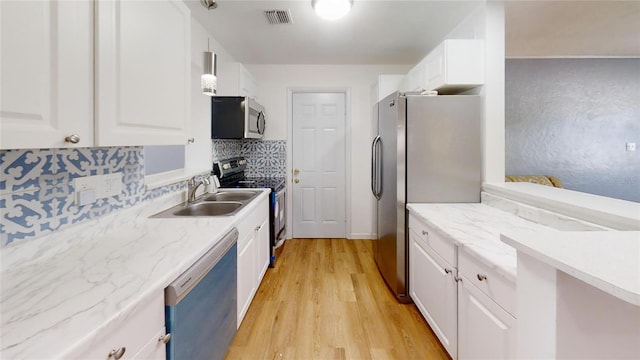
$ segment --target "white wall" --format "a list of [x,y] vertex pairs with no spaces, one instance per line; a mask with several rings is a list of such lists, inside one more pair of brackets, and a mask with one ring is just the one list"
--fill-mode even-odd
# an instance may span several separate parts
[[192,81],[191,96],[192,100],[191,115],[190,137],[194,139],[194,143],[187,145],[185,153],[185,168],[206,171],[212,168],[211,117],[211,97],[201,94],[200,79],[203,72],[204,61],[203,54],[207,49],[207,39],[209,39],[209,47],[218,57],[218,63],[235,61],[219,43],[205,29],[199,22],[192,17],[191,22],[191,77]]
[[[290,89],[321,90],[330,90],[348,89],[350,96],[350,102],[347,106],[349,110],[350,128],[346,132],[350,142],[350,168],[347,175],[348,180],[347,189],[351,189],[349,197],[351,208],[347,215],[350,222],[347,232],[348,238],[373,238],[375,234],[374,222],[375,210],[375,203],[370,191],[370,142],[372,138],[372,118],[371,85],[376,81],[378,74],[405,74],[411,66],[385,65],[246,65],[256,80],[261,100],[268,116],[268,124],[265,131],[265,140],[288,140],[289,134],[288,124],[289,104],[288,94]],[[291,156],[287,158],[287,168],[289,175],[291,171]],[[287,223],[292,225],[291,214],[289,211]],[[292,195],[291,185],[289,182],[287,192]],[[287,206],[291,210],[290,195]],[[292,226],[288,226],[288,238]],[[289,150],[292,144],[288,141]]]

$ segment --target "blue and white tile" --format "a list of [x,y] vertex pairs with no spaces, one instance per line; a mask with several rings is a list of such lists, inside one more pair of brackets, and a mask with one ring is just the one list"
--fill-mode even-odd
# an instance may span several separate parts
[[[1,176],[0,200],[3,210],[0,220],[0,246],[5,246],[15,241],[38,237],[69,225],[100,217],[149,199],[182,189],[181,185],[174,185],[153,191],[151,195],[145,194],[144,175],[144,161],[142,147],[109,147],[104,148],[44,149],[10,150],[0,152],[0,172]],[[79,177],[115,173],[122,172],[123,190],[120,195],[98,200],[94,203],[83,206],[76,205],[75,200],[73,180]]]

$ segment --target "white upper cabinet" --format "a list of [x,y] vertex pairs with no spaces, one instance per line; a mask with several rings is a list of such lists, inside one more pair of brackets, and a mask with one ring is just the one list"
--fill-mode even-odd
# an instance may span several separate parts
[[218,88],[217,95],[222,96],[247,96],[256,99],[258,98],[257,85],[251,73],[240,63],[236,62],[230,63],[218,63],[217,73],[218,83]]
[[443,42],[430,53],[423,61],[425,64],[426,83],[425,90],[437,90],[444,93],[450,93],[466,90],[484,83],[484,41],[475,39],[470,40],[464,39],[451,39]]
[[401,91],[401,86],[405,75],[382,74],[378,76],[377,81],[372,85],[371,89],[371,93],[372,103],[375,104],[389,95],[397,91]]
[[190,11],[182,1],[174,0],[150,1],[120,1],[97,1],[96,54],[96,106],[97,146],[186,144],[191,102],[190,95],[191,45],[190,30]]
[[[88,1],[0,1],[1,62],[0,123],[0,149],[68,147],[74,146],[83,147],[93,146],[93,3]],[[65,142],[73,134],[78,143]]]
[[152,1],[0,1],[1,54],[0,148],[4,149],[186,144],[191,101],[190,94],[190,13],[183,1],[173,0]]
[[407,75],[406,87],[406,91],[422,91],[427,89],[427,71],[426,58],[425,58],[411,69]]

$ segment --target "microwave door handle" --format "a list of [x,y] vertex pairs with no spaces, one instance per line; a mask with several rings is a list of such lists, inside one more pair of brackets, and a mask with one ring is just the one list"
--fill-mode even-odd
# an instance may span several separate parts
[[262,111],[258,113],[257,120],[257,125],[256,123],[258,133],[262,135],[264,133],[266,125],[265,117],[263,112]]

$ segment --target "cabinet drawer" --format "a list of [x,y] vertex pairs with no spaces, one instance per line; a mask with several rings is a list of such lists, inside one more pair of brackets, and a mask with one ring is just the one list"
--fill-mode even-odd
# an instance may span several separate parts
[[458,255],[458,269],[460,274],[468,279],[475,286],[488,296],[499,305],[514,317],[516,313],[516,284],[512,282],[500,275],[494,270],[477,259],[464,251],[460,251]]
[[416,234],[416,241],[420,243],[424,246],[429,246],[448,263],[455,267],[457,266],[456,255],[456,247],[453,241],[446,238],[429,226],[415,216],[411,215],[409,222],[409,228]]
[[245,247],[247,242],[251,239],[251,236],[256,229],[256,227],[264,221],[264,219],[269,217],[269,197],[261,200],[254,210],[243,216],[236,226],[239,232],[238,250],[239,252]]
[[164,293],[158,292],[151,300],[143,301],[134,308],[129,310],[108,326],[108,328],[101,330],[97,336],[92,337],[92,340],[82,345],[78,352],[64,358],[81,359],[85,360],[96,359],[103,360],[109,358],[109,353],[122,347],[126,348],[121,359],[133,359],[135,354],[145,347],[150,340],[155,337],[159,329],[164,329]]

